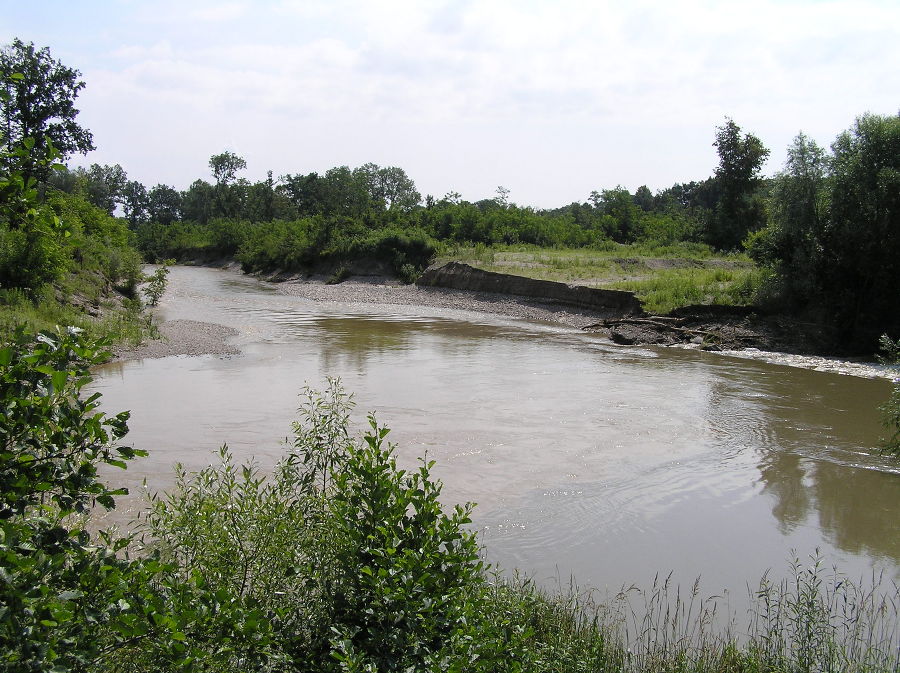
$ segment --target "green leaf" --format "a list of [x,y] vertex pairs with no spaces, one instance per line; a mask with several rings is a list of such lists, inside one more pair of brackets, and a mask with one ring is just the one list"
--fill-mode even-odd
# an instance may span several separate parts
[[54,371],[51,375],[51,379],[53,387],[58,391],[62,390],[64,388],[69,376],[69,372],[65,371]]

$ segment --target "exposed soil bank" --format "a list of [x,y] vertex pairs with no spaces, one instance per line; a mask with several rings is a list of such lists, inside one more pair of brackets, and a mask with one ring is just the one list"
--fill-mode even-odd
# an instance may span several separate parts
[[600,289],[577,285],[571,285],[554,281],[540,280],[508,274],[486,271],[458,262],[450,262],[441,266],[433,266],[427,269],[415,283],[420,286],[434,286],[464,290],[522,296],[543,301],[550,301],[617,317],[644,314],[641,303],[632,292]]
[[834,334],[822,325],[802,321],[779,315],[766,315],[751,307],[689,306],[678,309],[665,316],[646,315],[633,318],[625,317],[601,320],[585,329],[605,331],[613,342],[626,345],[637,344],[650,344],[670,346],[689,345],[712,351],[755,349],[807,355],[833,355]]

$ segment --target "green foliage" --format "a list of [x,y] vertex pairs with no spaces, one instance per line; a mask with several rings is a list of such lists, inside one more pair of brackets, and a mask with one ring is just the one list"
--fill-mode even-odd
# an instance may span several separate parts
[[384,441],[388,431],[369,418],[370,427],[361,446],[350,446],[335,475],[330,507],[336,526],[337,547],[332,626],[339,646],[338,658],[372,666],[377,670],[404,670],[421,668],[446,653],[462,634],[468,635],[469,590],[480,579],[479,549],[473,532],[464,531],[472,506],[456,506],[450,514],[444,514],[438,499],[442,487],[429,476],[434,463],[423,460],[416,471],[398,470],[392,447]]
[[326,283],[329,284],[339,284],[350,277],[352,274],[348,266],[344,264],[340,264],[329,277]]
[[147,452],[115,444],[127,433],[127,411],[110,417],[99,411],[99,394],[82,394],[91,379],[88,368],[109,355],[74,330],[40,334],[35,340],[20,332],[0,350],[0,432],[4,436],[0,453],[0,610],[0,660],[5,671],[75,671],[120,670],[138,661],[155,670],[225,670],[270,663],[268,641],[271,627],[257,607],[245,603],[188,568],[184,573],[150,553],[133,560],[128,553],[129,541],[101,531],[96,540],[87,533],[85,516],[96,506],[114,507],[114,497],[128,491],[109,487],[98,477],[98,466],[125,467],[128,461]]
[[709,220],[704,240],[714,247],[725,250],[737,250],[747,235],[763,227],[765,223],[765,213],[764,202],[758,191],[761,184],[759,172],[769,152],[758,138],[751,134],[741,135],[741,129],[731,119],[727,119],[725,124],[717,129],[715,144],[720,160],[715,177],[720,194],[713,215]]
[[[0,289],[6,290],[0,304],[17,310],[0,315],[0,328],[4,334],[11,334],[15,325],[23,323],[39,329],[58,324],[75,324],[89,328],[95,333],[119,332],[120,338],[140,330],[137,314],[129,303],[134,297],[141,274],[139,253],[132,247],[130,233],[124,224],[79,196],[52,190],[42,200],[36,179],[28,176],[12,162],[13,168],[0,172]],[[28,139],[8,154],[27,155],[35,151],[33,140]],[[52,159],[33,161],[35,167],[59,168]],[[92,316],[74,309],[72,305],[86,307]],[[92,318],[105,310],[106,314],[98,321]],[[116,300],[114,289],[124,296]]]
[[830,158],[802,134],[793,142],[784,172],[775,179],[771,203],[772,217],[767,228],[747,239],[748,249],[755,260],[772,267],[780,280],[783,295],[794,305],[807,306],[841,331],[844,346],[872,352],[879,334],[900,332],[900,295],[894,290],[900,272],[900,117],[867,114],[857,119],[853,127],[835,139]]
[[127,411],[110,418],[98,410],[98,394],[83,397],[80,393],[89,380],[88,367],[102,359],[104,353],[73,331],[40,334],[34,342],[22,332],[0,350],[0,428],[3,438],[0,460],[0,557],[2,568],[0,627],[0,660],[12,670],[65,670],[85,664],[105,646],[96,633],[99,621],[116,619],[123,610],[118,600],[126,601],[121,573],[127,571],[127,563],[118,563],[112,550],[92,547],[86,533],[71,516],[86,513],[95,502],[110,509],[114,496],[125,491],[108,487],[98,479],[98,464],[124,467],[126,461],[144,452],[111,445],[126,434]]
[[36,49],[33,43],[25,43],[17,38],[0,50],[0,137],[7,149],[23,146],[27,138],[33,142],[27,154],[6,154],[1,162],[7,170],[21,171],[26,181],[30,178],[46,179],[50,172],[50,161],[59,154],[65,157],[73,153],[85,153],[94,149],[91,133],[77,124],[75,119],[78,113],[73,104],[84,85],[77,70],[69,68],[52,58],[48,48]]
[[423,463],[411,474],[397,468],[392,447],[384,442],[387,431],[370,418],[370,430],[360,441],[349,436],[347,425],[352,402],[333,380],[323,397],[308,391],[289,456],[279,463],[268,480],[251,464],[236,468],[226,448],[221,451],[221,465],[189,476],[179,470],[175,490],[153,500],[146,530],[161,559],[179,568],[183,576],[197,573],[241,603],[263,609],[279,635],[272,654],[292,660],[295,670],[340,670],[353,662],[376,666],[378,670],[423,670],[441,653],[448,654],[463,633],[471,635],[464,616],[471,613],[472,589],[478,586],[482,566],[474,533],[464,530],[470,508],[458,507],[446,515],[438,502],[441,486],[430,477],[431,464]]
[[[63,251],[63,237],[70,234],[53,211],[39,200],[36,180],[20,169],[11,169],[0,172],[0,288],[19,288],[34,294],[44,285],[60,278],[66,268],[66,258]],[[34,150],[35,142],[30,138],[25,140],[22,146],[0,155],[7,166],[11,157],[17,159],[12,163],[24,163]],[[48,168],[53,167],[55,155],[51,155],[47,160],[33,161],[33,168]]]
[[144,293],[150,306],[156,306],[165,292],[167,285],[167,277],[170,271],[169,266],[172,260],[167,260],[160,265],[157,269],[146,278],[146,284],[144,288]]
[[685,268],[664,270],[646,280],[622,281],[611,283],[610,287],[633,291],[642,302],[647,311],[658,314],[665,314],[679,307],[697,304],[750,305],[754,299],[762,275],[753,268],[737,267],[735,268]]

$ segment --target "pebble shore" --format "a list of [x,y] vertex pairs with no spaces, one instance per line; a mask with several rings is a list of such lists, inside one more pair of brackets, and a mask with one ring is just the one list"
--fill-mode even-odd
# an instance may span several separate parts
[[278,284],[277,289],[280,294],[301,297],[307,300],[353,304],[373,304],[429,307],[543,321],[581,328],[596,322],[599,314],[595,312],[547,302],[541,302],[508,295],[474,292],[444,288],[394,284],[381,281],[349,280],[339,284],[330,285],[323,282],[309,281],[288,281]]
[[220,355],[231,355],[240,353],[239,349],[227,343],[227,339],[238,334],[237,330],[221,325],[189,320],[173,320],[160,323],[158,327],[160,338],[144,342],[136,348],[116,353],[114,360],[119,361],[159,358],[178,355],[193,356],[209,354]]

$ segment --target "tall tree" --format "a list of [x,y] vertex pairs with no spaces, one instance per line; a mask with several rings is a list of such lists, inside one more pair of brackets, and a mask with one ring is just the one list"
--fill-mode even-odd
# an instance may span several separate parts
[[832,146],[830,161],[816,144],[801,134],[789,149],[785,171],[774,180],[770,226],[751,237],[749,251],[756,260],[773,266],[789,299],[806,304],[838,329],[842,346],[873,353],[880,334],[900,335],[900,293],[896,290],[900,271],[900,116],[881,116],[868,114],[858,118],[852,128],[839,135]]
[[599,193],[592,192],[590,200],[603,216],[608,216],[604,223],[607,235],[617,242],[624,243],[635,242],[641,233],[643,211],[635,204],[633,197],[626,187],[618,186],[614,189],[603,190]]
[[748,251],[757,263],[774,267],[783,279],[782,298],[795,305],[806,303],[821,293],[821,249],[823,228],[827,219],[827,160],[824,150],[801,132],[788,149],[784,170],[774,178],[769,203],[769,226],[752,235],[748,241]]
[[81,189],[86,199],[94,205],[112,215],[117,205],[122,203],[124,190],[128,181],[126,172],[119,164],[111,165],[92,164],[88,169],[76,169],[79,179]]
[[632,197],[635,204],[643,210],[643,211],[648,212],[654,209],[654,197],[649,188],[645,185],[641,185],[636,191]]
[[715,175],[720,191],[720,197],[714,213],[708,224],[707,242],[719,249],[737,249],[748,234],[763,227],[765,223],[765,208],[759,189],[761,183],[760,170],[769,152],[758,138],[751,134],[742,134],[739,126],[732,119],[727,119],[725,124],[717,129],[716,139],[714,143],[720,159]]
[[245,169],[247,165],[245,159],[228,150],[214,156],[209,159],[209,164],[216,182],[214,194],[216,214],[225,217],[236,217],[239,212],[241,199],[235,184],[236,175],[238,171]]
[[51,56],[48,48],[36,49],[33,43],[26,44],[17,38],[0,52],[0,118],[2,141],[7,147],[19,146],[27,137],[34,140],[33,149],[23,156],[5,155],[4,162],[9,168],[10,160],[22,162],[21,169],[26,179],[33,177],[44,181],[51,170],[46,160],[52,155],[51,147],[55,148],[63,158],[95,149],[91,133],[75,121],[78,111],[73,104],[84,84],[80,79],[80,71],[65,66]]
[[277,193],[287,199],[293,206],[300,217],[306,217],[322,213],[324,208],[324,182],[317,173],[313,172],[308,174],[286,175],[279,177],[279,183],[275,188]]
[[198,179],[192,183],[188,189],[182,195],[182,214],[185,220],[200,224],[207,224],[214,214],[215,187],[206,181]]

